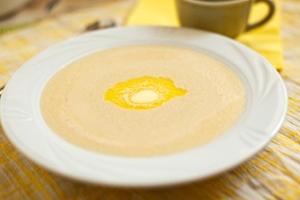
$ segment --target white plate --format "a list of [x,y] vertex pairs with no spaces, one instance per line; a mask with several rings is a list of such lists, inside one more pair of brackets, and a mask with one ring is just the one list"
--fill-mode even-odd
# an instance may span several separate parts
[[[56,45],[43,52],[25,64],[16,72],[7,85],[1,99],[1,119],[3,127],[10,141],[23,153],[29,158],[52,171],[72,178],[89,182],[120,186],[148,186],[167,185],[186,182],[211,176],[236,166],[249,158],[259,151],[267,144],[280,128],[287,110],[287,93],[283,81],[272,65],[264,58],[241,44],[230,39],[211,33],[186,29],[149,27],[132,27],[128,28],[117,28],[94,32],[77,37]],[[48,80],[59,70],[75,59],[96,51],[129,44],[167,44],[188,47],[205,52],[222,60],[235,70],[244,82],[247,92],[247,101],[246,110],[241,119],[232,129],[222,136],[206,145],[191,150],[176,154],[147,158],[130,158],[104,155],[85,150],[71,144],[61,138],[50,130],[41,115],[40,106],[40,98],[43,88]]]

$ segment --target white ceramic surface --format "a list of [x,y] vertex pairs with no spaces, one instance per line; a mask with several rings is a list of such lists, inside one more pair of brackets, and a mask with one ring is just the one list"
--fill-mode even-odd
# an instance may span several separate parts
[[[15,146],[30,159],[54,172],[76,179],[94,183],[122,186],[149,186],[168,185],[206,178],[234,167],[248,159],[264,147],[278,131],[284,119],[287,108],[287,93],[282,79],[270,63],[258,54],[239,43],[221,36],[206,32],[185,29],[150,27],[131,27],[127,28],[115,28],[89,33],[53,46],[40,54],[25,64],[16,72],[7,85],[3,94],[0,107],[2,125],[8,137]],[[229,131],[219,138],[204,146],[172,155],[147,158],[128,158],[99,154],[82,149],[67,142],[54,133],[47,126],[41,115],[40,108],[40,98],[43,88],[48,80],[58,71],[74,60],[95,51],[131,44],[167,44],[191,48],[201,51],[225,62],[236,71],[243,81],[247,91],[247,101],[246,110],[237,124]]]

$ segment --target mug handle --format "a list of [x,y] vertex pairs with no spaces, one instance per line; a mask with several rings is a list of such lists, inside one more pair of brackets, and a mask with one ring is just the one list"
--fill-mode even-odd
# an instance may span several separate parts
[[269,21],[273,16],[275,12],[275,5],[273,1],[271,0],[255,0],[255,3],[266,3],[268,7],[268,13],[264,18],[257,22],[253,24],[248,24],[246,28],[246,31],[248,31],[256,28],[262,25],[263,25]]

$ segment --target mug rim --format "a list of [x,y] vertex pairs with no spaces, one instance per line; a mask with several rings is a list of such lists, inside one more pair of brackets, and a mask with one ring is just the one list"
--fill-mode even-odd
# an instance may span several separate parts
[[251,0],[234,0],[218,1],[214,1],[198,0],[179,0],[181,1],[193,4],[200,5],[210,5],[215,6],[230,5],[234,4],[241,3],[248,1],[253,1]]

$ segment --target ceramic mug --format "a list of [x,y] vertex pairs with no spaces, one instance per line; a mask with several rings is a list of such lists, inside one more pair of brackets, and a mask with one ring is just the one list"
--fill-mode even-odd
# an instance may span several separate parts
[[[233,38],[238,36],[242,32],[251,30],[260,26],[264,24],[270,20],[274,14],[275,10],[275,3],[271,0],[176,0],[179,19],[182,26],[190,27],[207,30],[225,35]],[[268,11],[262,19],[257,22],[253,24],[249,24],[248,21],[251,10],[252,5],[256,3],[265,3],[268,7]]]

